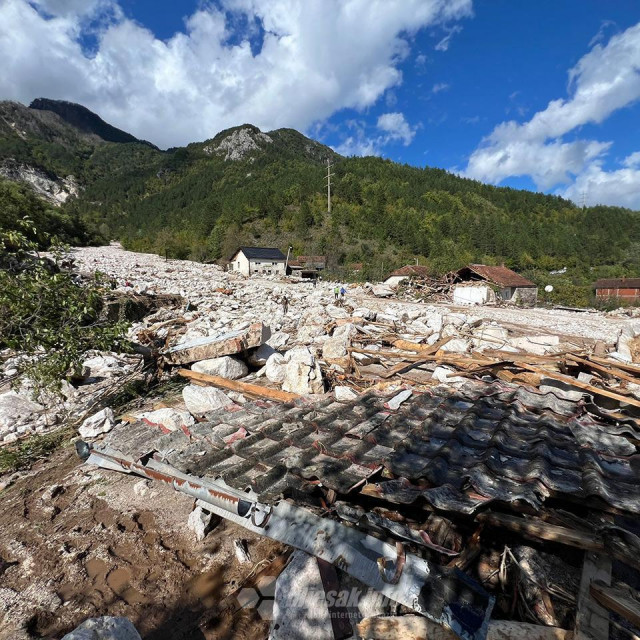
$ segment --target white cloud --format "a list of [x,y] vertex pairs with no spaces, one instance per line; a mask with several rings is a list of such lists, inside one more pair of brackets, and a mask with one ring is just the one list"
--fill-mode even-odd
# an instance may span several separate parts
[[450,84],[446,83],[437,83],[433,85],[432,90],[433,93],[437,93],[448,90],[450,88]]
[[350,131],[349,135],[338,145],[334,147],[335,151],[346,156],[380,156],[384,154],[384,148],[391,143],[400,142],[406,146],[410,144],[416,134],[416,128],[410,125],[403,114],[399,112],[391,112],[380,115],[377,120],[375,127],[378,133],[367,132],[367,123],[361,120],[351,120],[344,123]]
[[409,145],[412,141],[415,135],[415,129],[411,128],[409,124],[402,113],[398,112],[382,114],[377,121],[377,128],[387,133],[387,142],[398,140],[402,141],[405,146]]
[[[411,35],[426,26],[445,25],[471,14],[471,0],[389,0],[378,3],[373,11],[368,0],[221,0],[215,5],[205,4],[186,20],[185,29],[163,42],[138,23],[125,18],[116,0],[0,0],[0,58],[4,62],[0,82],[0,96],[25,102],[41,96],[81,102],[115,125],[164,147],[209,138],[221,129],[248,121],[266,130],[286,125],[303,130],[343,108],[362,110],[374,105],[387,91],[403,82],[399,64],[408,55]],[[264,29],[262,49],[254,55],[246,34],[232,34],[232,22],[227,22],[226,11],[245,13],[250,23],[259,22]],[[90,53],[83,51],[83,35],[95,27],[96,16],[100,16],[96,48]],[[229,44],[229,35],[236,35],[235,44]],[[88,14],[95,20],[89,26]]]
[[462,27],[458,25],[455,25],[450,28],[446,30],[446,35],[434,46],[435,50],[444,52],[448,50],[453,35],[462,31]]
[[[464,174],[477,179],[497,183],[509,176],[530,175],[540,189],[548,189],[560,183],[568,183],[576,176],[576,184],[589,180],[593,183],[592,195],[596,198],[608,198],[598,201],[615,203],[623,201],[614,197],[614,190],[606,190],[603,185],[608,179],[617,184],[627,179],[627,174],[602,171],[603,156],[609,149],[612,143],[585,139],[563,140],[564,136],[584,125],[601,123],[615,111],[632,104],[640,98],[640,23],[609,39],[606,46],[596,45],[569,72],[570,98],[551,101],[545,109],[537,113],[527,122],[520,124],[512,120],[498,125],[471,156]],[[565,194],[573,193],[571,187],[566,187]],[[640,207],[640,192],[636,201]]]
[[577,203],[582,203],[583,195],[588,206],[603,203],[627,207],[640,210],[640,152],[634,152],[623,161],[623,167],[612,171],[604,171],[599,162],[594,162],[583,171],[571,185],[565,189],[559,191],[559,194],[571,199]]

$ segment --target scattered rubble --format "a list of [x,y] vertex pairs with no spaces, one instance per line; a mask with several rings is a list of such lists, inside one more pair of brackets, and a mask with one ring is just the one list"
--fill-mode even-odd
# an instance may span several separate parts
[[[206,539],[212,514],[299,550],[280,567],[271,637],[298,637],[305,624],[321,626],[316,637],[337,637],[348,629],[337,627],[335,610],[321,597],[300,622],[285,599],[304,576],[323,593],[348,585],[366,585],[391,599],[394,609],[355,610],[347,618],[350,632],[365,628],[370,637],[416,636],[442,628],[466,640],[527,635],[548,640],[541,627],[554,628],[561,639],[578,626],[585,596],[574,597],[590,552],[609,559],[608,581],[599,602],[613,597],[617,615],[623,608],[611,585],[639,569],[640,537],[630,522],[640,514],[639,430],[640,369],[634,345],[640,326],[627,318],[597,314],[577,321],[567,312],[421,304],[415,298],[442,299],[453,282],[403,283],[403,301],[386,285],[350,287],[345,299],[335,301],[332,283],[287,283],[268,276],[253,280],[206,265],[144,257],[145,263],[124,275],[127,261],[144,259],[114,247],[78,251],[79,263],[108,272],[122,289],[151,295],[162,290],[182,297],[185,304],[158,309],[134,322],[128,336],[146,346],[163,379],[189,380],[173,402],[116,419],[110,408],[91,413],[80,427],[79,453],[91,463],[149,478],[137,491],[141,496],[161,481],[199,500],[187,523],[199,542]],[[69,384],[69,397],[91,386],[96,391],[138,372],[144,357],[88,354],[81,379]],[[0,436],[5,443],[18,438],[16,423],[34,424],[46,408],[17,390],[0,394]],[[261,562],[238,538],[233,549],[239,565]],[[627,564],[628,575],[611,566],[611,558]],[[285,315],[278,298],[286,291],[289,307]],[[4,376],[16,375],[13,363],[4,366]],[[422,614],[373,618],[396,612]]]

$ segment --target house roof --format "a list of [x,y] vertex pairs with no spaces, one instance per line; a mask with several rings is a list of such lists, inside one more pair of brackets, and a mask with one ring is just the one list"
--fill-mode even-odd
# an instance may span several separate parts
[[309,263],[320,264],[326,264],[326,256],[322,255],[317,255],[315,256],[311,255],[307,256],[303,255],[297,256],[297,261],[303,264]]
[[640,289],[640,278],[612,278],[608,279],[600,279],[595,282],[593,286],[597,289]]
[[234,255],[241,251],[243,252],[245,256],[249,259],[282,260],[286,260],[286,256],[277,248],[253,247],[239,247],[239,248],[234,254]]
[[530,281],[519,274],[504,266],[493,266],[478,264],[471,264],[457,271],[457,276],[463,280],[472,278],[473,273],[481,279],[486,280],[502,287],[520,287],[525,288],[532,287],[536,287],[535,283]]
[[416,265],[407,265],[392,272],[386,279],[396,276],[415,277],[426,277],[430,275],[430,271],[428,267]]

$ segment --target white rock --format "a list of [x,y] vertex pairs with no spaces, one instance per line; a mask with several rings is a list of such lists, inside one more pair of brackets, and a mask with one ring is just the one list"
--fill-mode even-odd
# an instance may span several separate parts
[[189,516],[187,524],[188,528],[194,533],[197,541],[203,541],[208,532],[212,517],[211,513],[204,511],[201,506],[196,506]]
[[264,366],[271,355],[277,351],[271,346],[265,343],[256,349],[251,351],[248,357],[249,363],[254,366]]
[[286,370],[286,364],[285,357],[279,353],[274,353],[268,358],[265,368],[265,373],[268,380],[274,383],[281,384],[284,382]]
[[247,375],[249,371],[247,366],[243,361],[231,356],[224,356],[196,362],[192,365],[191,370],[198,372],[221,377],[232,380],[241,378]]
[[266,344],[270,346],[275,350],[282,349],[288,342],[291,336],[287,333],[281,332],[276,332],[269,339]]
[[0,431],[6,430],[10,427],[35,420],[35,415],[45,410],[43,406],[23,396],[12,390],[0,394]]
[[[162,427],[169,431],[174,431],[182,428],[183,426],[187,428],[195,424],[195,420],[188,412],[169,408],[164,408],[141,414],[140,418],[150,425]],[[206,389],[199,387],[194,387],[198,389]]]
[[[317,596],[325,594],[316,558],[296,549],[288,565],[278,578],[275,585],[275,597],[273,602],[268,602],[273,608],[269,640],[333,640],[334,636],[326,598]],[[270,618],[269,611],[264,611],[265,617]]]
[[545,355],[547,352],[552,351],[551,347],[557,346],[560,342],[559,336],[555,335],[538,335],[536,336],[527,336],[511,338],[509,340],[509,344],[514,347],[536,355]]
[[348,358],[348,349],[351,343],[351,337],[355,331],[352,324],[348,324],[341,327],[336,328],[332,337],[325,340],[323,344],[322,353],[323,359],[328,362],[336,362],[340,364]]
[[350,401],[357,398],[358,394],[349,387],[345,386],[336,386],[334,389],[334,393],[336,401],[345,402]]
[[467,379],[459,376],[452,376],[448,377],[450,373],[455,373],[455,370],[451,368],[443,366],[439,366],[433,371],[432,378],[446,384],[451,384],[467,382]]
[[133,491],[135,495],[142,497],[147,496],[150,492],[150,480],[146,479],[143,479],[133,485]]
[[377,322],[384,324],[395,324],[399,319],[397,315],[393,315],[385,313],[378,313],[376,317]]
[[106,378],[121,374],[126,370],[130,368],[122,361],[114,356],[108,355],[97,355],[84,361],[82,367],[88,369],[88,376],[96,378]]
[[306,394],[323,393],[324,389],[324,384],[321,370],[318,363],[308,347],[298,347],[289,351],[285,354],[286,368],[285,373],[285,377],[282,388],[286,391],[301,394]]
[[[188,410],[193,416],[202,417],[208,412],[213,411],[235,403],[221,390],[213,387],[202,387],[194,385],[188,385],[183,390],[183,399]],[[193,424],[193,418],[191,418]]]
[[441,349],[442,351],[458,353],[464,353],[469,350],[471,345],[469,341],[461,338],[454,338],[442,346]]
[[342,307],[338,307],[334,305],[328,305],[326,308],[326,312],[331,318],[336,319],[341,319],[349,317],[348,312]]
[[141,640],[141,638],[131,621],[123,617],[118,617],[104,616],[104,617],[88,619],[77,627],[75,630],[65,635],[61,640]]
[[370,309],[365,307],[359,307],[354,310],[352,314],[353,317],[358,317],[363,318],[370,321],[374,321],[376,318],[376,313]]
[[109,432],[115,424],[115,419],[113,411],[110,407],[106,407],[92,416],[84,420],[78,431],[80,436],[84,438],[94,438],[101,434]]
[[444,324],[443,317],[440,313],[436,312],[432,312],[422,320],[433,331],[438,333],[441,332]]

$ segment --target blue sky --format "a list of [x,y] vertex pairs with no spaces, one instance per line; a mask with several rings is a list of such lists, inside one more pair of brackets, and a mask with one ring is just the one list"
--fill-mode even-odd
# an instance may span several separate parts
[[488,182],[561,194],[579,202],[617,204],[640,209],[640,3],[636,0],[535,0],[221,0],[1,0],[0,5],[0,56],[8,63],[0,79],[0,97],[27,101],[40,96],[79,101],[116,125],[164,147],[210,138],[222,129],[249,121],[265,129],[292,126],[346,154],[374,154],[419,166],[437,166]]

